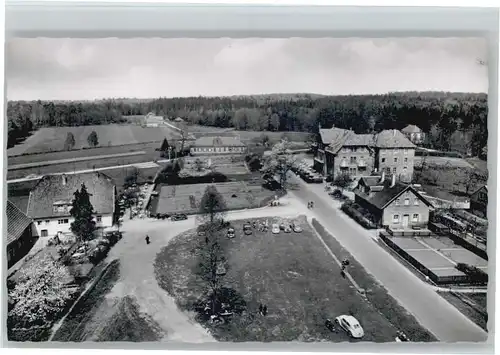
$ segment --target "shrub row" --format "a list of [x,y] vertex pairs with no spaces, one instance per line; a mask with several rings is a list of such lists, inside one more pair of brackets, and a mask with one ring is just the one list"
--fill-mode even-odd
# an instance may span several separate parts
[[362,226],[367,229],[376,229],[377,225],[368,219],[358,210],[359,206],[354,203],[350,202],[352,201],[348,201],[341,205],[341,210],[357,222]]
[[432,151],[420,150],[416,149],[415,156],[425,156],[444,157],[459,158],[463,158],[463,154],[459,153],[460,152],[451,151],[445,152],[447,151]]

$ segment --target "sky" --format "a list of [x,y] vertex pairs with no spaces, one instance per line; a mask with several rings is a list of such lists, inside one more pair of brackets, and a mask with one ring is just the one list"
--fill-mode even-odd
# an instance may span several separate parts
[[480,65],[479,60],[487,60],[487,42],[479,38],[330,38],[318,39],[298,38],[268,39],[264,38],[236,39],[164,39],[160,38],[128,39],[61,39],[35,38],[31,39],[14,39],[6,44],[6,60],[7,100],[87,100],[118,97],[141,98],[194,96],[218,96],[284,93],[311,93],[331,95],[364,94],[375,94],[399,91],[429,91],[488,92],[488,66]]

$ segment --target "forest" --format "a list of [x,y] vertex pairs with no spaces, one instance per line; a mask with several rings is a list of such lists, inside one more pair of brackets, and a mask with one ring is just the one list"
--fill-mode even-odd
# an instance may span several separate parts
[[471,153],[477,157],[485,154],[487,138],[487,94],[432,92],[403,92],[380,95],[362,95],[328,96],[304,94],[284,94],[220,97],[196,97],[141,99],[112,99],[89,101],[9,101],[7,106],[8,128],[8,148],[28,136],[32,131],[42,127],[91,125],[128,122],[126,116],[143,115],[151,112],[169,119],[182,118],[191,124],[219,127],[233,127],[239,130],[268,131],[294,131],[317,132],[319,124],[323,127],[335,126],[341,128],[351,129],[358,133],[368,133],[392,128],[401,129],[410,124],[415,124],[428,134],[428,145],[436,149],[445,150],[463,150],[466,146],[470,146]]

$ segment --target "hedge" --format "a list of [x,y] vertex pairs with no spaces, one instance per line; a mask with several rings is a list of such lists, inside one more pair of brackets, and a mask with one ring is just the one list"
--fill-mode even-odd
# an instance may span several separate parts
[[371,221],[367,219],[364,215],[357,210],[355,204],[349,201],[342,204],[341,209],[341,210],[357,222],[362,226],[367,229],[376,229],[377,225]]

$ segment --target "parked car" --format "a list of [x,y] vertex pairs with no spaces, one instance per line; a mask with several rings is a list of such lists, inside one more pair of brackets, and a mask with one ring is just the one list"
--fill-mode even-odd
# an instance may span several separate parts
[[235,232],[234,228],[229,228],[227,232],[227,237],[231,239],[235,237]]
[[187,220],[187,215],[183,214],[174,214],[176,215],[172,215],[171,218],[172,221]]
[[286,233],[290,233],[292,232],[292,228],[289,226],[285,226],[284,231]]
[[285,225],[286,224],[282,223],[279,225],[279,229],[284,231],[285,229]]
[[328,318],[325,322],[325,324],[326,328],[332,332],[337,332],[337,329],[335,327],[333,322],[329,319]]
[[300,225],[293,223],[292,226],[292,228],[295,233],[299,233],[302,232],[302,227],[301,229]]
[[335,318],[336,323],[348,333],[351,337],[356,338],[361,338],[365,335],[363,329],[356,318],[352,316],[348,315],[341,315]]
[[272,233],[274,234],[278,234],[280,233],[280,229],[278,225],[279,224],[273,224],[272,227]]
[[156,213],[156,217],[157,219],[161,219],[163,220],[169,218],[170,216],[171,215],[167,214],[158,213],[157,215]]

